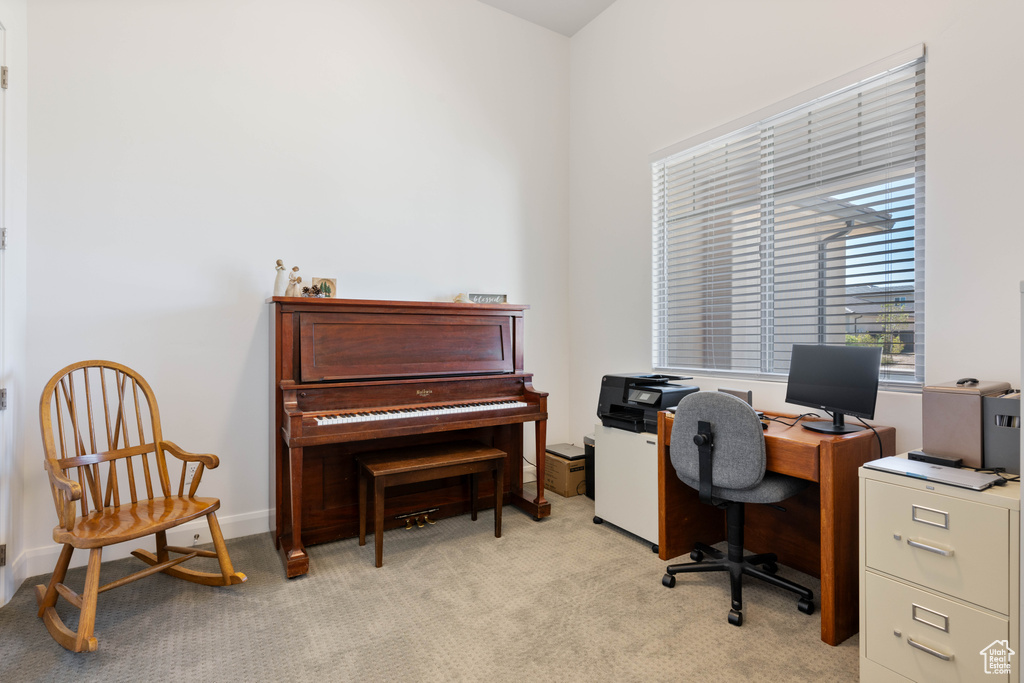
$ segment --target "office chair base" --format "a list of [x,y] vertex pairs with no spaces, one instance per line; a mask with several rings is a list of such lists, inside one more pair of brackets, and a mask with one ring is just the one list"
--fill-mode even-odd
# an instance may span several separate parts
[[[777,555],[770,553],[766,553],[742,556],[738,559],[729,558],[726,554],[708,545],[697,543],[691,551],[690,556],[693,563],[669,565],[661,582],[665,587],[672,588],[676,585],[676,574],[683,573],[729,571],[732,588],[732,608],[728,616],[729,623],[736,626],[743,625],[741,579],[742,575],[749,575],[780,588],[796,593],[799,597],[797,610],[810,616],[815,610],[812,591],[789,580],[776,576],[778,570]],[[705,563],[705,556],[712,558]]]

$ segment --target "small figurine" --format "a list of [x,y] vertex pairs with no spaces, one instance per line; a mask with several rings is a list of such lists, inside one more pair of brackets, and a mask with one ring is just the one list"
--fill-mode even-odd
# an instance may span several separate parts
[[301,296],[301,286],[300,288],[301,279],[298,275],[299,267],[295,265],[288,277],[289,283],[285,292],[285,296],[290,297],[297,297]]
[[282,259],[278,259],[276,262],[276,274],[273,292],[273,296],[281,297],[285,295],[287,289],[288,281]]

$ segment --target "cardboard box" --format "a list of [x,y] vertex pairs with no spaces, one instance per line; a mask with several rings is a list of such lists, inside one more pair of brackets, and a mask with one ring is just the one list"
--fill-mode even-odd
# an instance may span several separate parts
[[545,468],[545,488],[564,497],[570,497],[586,492],[586,463],[585,459],[569,460],[550,453],[546,453]]

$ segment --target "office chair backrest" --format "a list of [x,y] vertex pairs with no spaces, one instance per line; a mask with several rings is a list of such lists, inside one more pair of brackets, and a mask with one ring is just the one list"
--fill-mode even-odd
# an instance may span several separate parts
[[680,402],[675,415],[670,448],[671,461],[679,477],[687,483],[700,481],[699,451],[694,439],[701,421],[710,423],[713,434],[712,469],[712,483],[715,487],[733,489],[750,489],[760,483],[764,475],[766,464],[765,444],[762,426],[754,410],[742,400],[731,395],[717,392],[699,392],[685,396]]

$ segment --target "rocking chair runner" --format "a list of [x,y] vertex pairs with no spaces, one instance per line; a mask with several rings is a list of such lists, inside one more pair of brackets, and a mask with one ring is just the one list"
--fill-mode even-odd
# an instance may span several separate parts
[[[83,361],[66,367],[51,378],[41,394],[40,416],[45,462],[59,522],[52,533],[55,541],[64,545],[48,586],[36,585],[39,614],[53,638],[64,647],[75,652],[94,651],[98,644],[93,634],[98,594],[160,571],[198,584],[227,586],[244,582],[247,576],[233,569],[215,514],[220,504],[219,499],[195,497],[204,469],[218,467],[219,461],[215,455],[187,453],[162,437],[158,408],[152,389],[142,377],[125,365],[104,361]],[[149,567],[100,587],[99,580],[102,547],[155,534],[156,553],[139,549],[131,552]],[[166,530],[206,515],[215,551],[167,545]],[[84,592],[78,594],[63,583],[74,549],[90,549]],[[54,607],[59,595],[80,610],[76,632],[66,627]],[[221,573],[193,571],[178,565],[195,557],[217,557]],[[167,463],[167,453],[182,461],[176,492],[172,490]],[[198,463],[189,488],[185,489],[189,463]],[[76,517],[76,500],[82,514]]]

